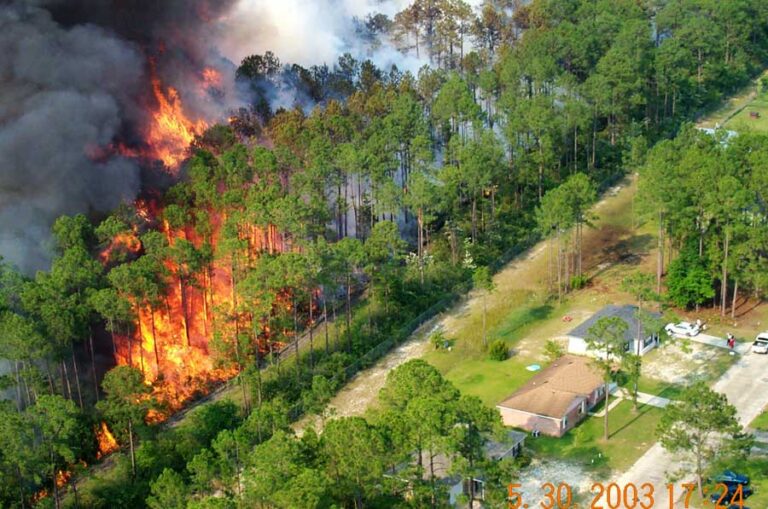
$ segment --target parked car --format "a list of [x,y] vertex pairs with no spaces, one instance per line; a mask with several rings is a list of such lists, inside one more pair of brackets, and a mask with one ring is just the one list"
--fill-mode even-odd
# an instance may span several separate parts
[[750,483],[749,477],[745,475],[739,474],[731,470],[724,470],[722,473],[714,477],[712,480],[713,483],[738,484],[746,485]]
[[753,353],[768,354],[768,332],[764,332],[757,335],[756,339],[753,344],[751,349]]
[[[752,495],[753,491],[751,487],[745,485],[733,484],[727,484],[728,488],[728,491],[724,498],[723,502],[730,503],[736,493],[739,486],[742,486],[742,491],[743,499],[745,499]],[[717,503],[721,498],[723,494],[722,492],[722,488],[718,489],[715,489],[710,496],[710,501],[713,503]]]
[[686,322],[681,322],[677,323],[668,323],[665,327],[666,332],[670,335],[681,335],[690,337],[695,336],[700,333],[701,329],[697,324]]

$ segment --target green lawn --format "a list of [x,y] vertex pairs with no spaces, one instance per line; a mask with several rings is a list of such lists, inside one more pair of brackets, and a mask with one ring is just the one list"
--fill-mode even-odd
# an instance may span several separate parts
[[751,428],[761,431],[768,431],[768,409],[765,409],[750,425]]
[[597,470],[606,478],[613,471],[623,471],[630,467],[656,440],[655,431],[663,410],[642,404],[637,412],[630,401],[621,401],[609,414],[609,424],[610,436],[607,442],[603,439],[603,417],[589,417],[575,428],[561,438],[542,437],[529,439],[526,444],[533,449],[536,456],[566,459],[578,462],[588,468]]
[[[746,86],[737,94],[730,97],[721,105],[714,110],[708,113],[705,118],[700,121],[698,125],[704,127],[713,127],[717,124],[723,126],[728,124],[728,128],[736,129],[736,126],[730,124],[746,111],[747,119],[749,109],[751,105],[750,103],[758,94],[758,82],[764,77],[768,76],[768,71],[766,71]],[[734,114],[742,108],[745,108],[738,114]]]
[[[638,383],[638,391],[670,399],[676,399],[684,387],[680,385],[648,377],[642,376],[641,377]],[[626,385],[628,389],[630,387]]]
[[428,353],[424,359],[439,369],[443,375],[465,394],[478,396],[486,405],[493,407],[532,377],[536,373],[528,371],[525,367],[535,362],[540,362],[532,352],[516,352],[520,339],[535,327],[538,329],[544,322],[557,319],[558,314],[555,307],[546,303],[538,296],[524,292],[518,292],[510,300],[510,304],[517,306],[503,318],[495,320],[497,325],[488,329],[489,341],[500,339],[506,343],[513,355],[505,361],[492,361],[477,343],[481,340],[481,333],[477,333],[478,337],[469,341],[455,341],[451,351],[441,350]]
[[[746,106],[745,108],[731,118],[725,125],[728,129],[739,131],[747,131],[768,132],[768,94],[763,92]],[[751,118],[749,114],[753,112],[757,113],[759,118]]]

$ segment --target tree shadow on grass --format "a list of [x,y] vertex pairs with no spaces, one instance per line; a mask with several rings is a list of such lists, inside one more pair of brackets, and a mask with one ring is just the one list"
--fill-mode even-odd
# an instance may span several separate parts
[[[624,423],[620,428],[611,431],[609,428],[609,439],[615,436],[646,414],[652,409],[656,408],[651,405],[644,404],[639,406],[638,411],[631,414],[632,418]],[[609,417],[610,420],[610,414]]]
[[520,307],[511,312],[504,321],[491,332],[492,336],[507,340],[519,339],[516,336],[526,327],[543,320],[550,318],[554,309],[553,305],[548,304]]

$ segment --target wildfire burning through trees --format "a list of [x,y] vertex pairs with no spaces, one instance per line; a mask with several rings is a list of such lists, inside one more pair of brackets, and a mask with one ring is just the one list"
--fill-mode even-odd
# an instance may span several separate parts
[[102,421],[96,430],[95,435],[98,443],[97,460],[115,451],[119,448],[119,444],[109,429],[106,422]]
[[[131,365],[141,370],[147,383],[153,385],[155,396],[166,408],[151,412],[149,420],[161,421],[171,412],[179,409],[187,401],[195,396],[208,393],[214,385],[237,375],[237,367],[231,364],[217,365],[212,350],[214,328],[219,335],[235,337],[239,319],[233,300],[233,283],[231,270],[226,262],[211,258],[204,262],[204,266],[194,276],[187,264],[167,255],[162,262],[166,273],[163,292],[153,301],[137,302],[134,296],[124,296],[132,302],[135,319],[133,330],[125,334],[114,334],[116,362],[121,365]],[[201,252],[206,249],[215,252],[220,236],[221,218],[212,213],[213,232],[205,240],[191,227],[171,228],[167,221],[157,221],[163,212],[156,206],[149,206],[149,202],[137,201],[137,216],[147,224],[159,228],[167,242],[169,251],[190,245]],[[254,256],[264,253],[276,253],[284,250],[282,238],[273,226],[264,231],[254,227],[247,235],[248,250]],[[103,263],[108,264],[112,256],[119,252],[134,257],[142,256],[143,247],[136,232],[118,234],[100,255]],[[267,339],[265,349],[281,346]]]
[[[150,65],[152,92],[158,107],[152,113],[152,121],[149,125],[145,140],[151,149],[148,156],[161,161],[170,169],[176,169],[188,155],[189,146],[197,135],[201,134],[208,125],[203,119],[192,120],[187,117],[184,111],[178,90],[171,86],[164,86],[157,75],[154,65]],[[220,76],[212,69],[206,69],[209,73],[203,77],[206,83]]]

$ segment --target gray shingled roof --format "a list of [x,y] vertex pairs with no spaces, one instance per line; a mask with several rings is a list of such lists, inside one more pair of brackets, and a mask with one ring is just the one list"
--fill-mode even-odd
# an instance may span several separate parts
[[[612,317],[616,316],[621,318],[629,325],[624,334],[625,340],[630,341],[636,339],[638,324],[634,314],[638,306],[630,305],[619,306],[613,305],[608,305],[595,313],[588,319],[569,332],[567,336],[577,337],[586,340],[588,336],[589,329],[600,319],[604,317]],[[658,313],[651,313],[658,318],[662,316]]]

